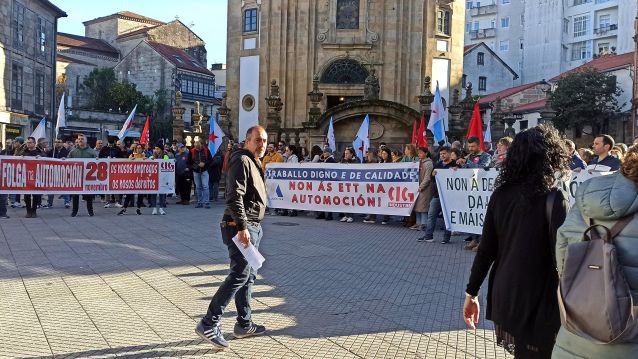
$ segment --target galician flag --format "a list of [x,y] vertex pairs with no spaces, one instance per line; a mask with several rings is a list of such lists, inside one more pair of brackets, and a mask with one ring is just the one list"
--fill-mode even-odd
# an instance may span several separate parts
[[133,127],[133,121],[135,114],[137,105],[136,104],[126,120],[122,128],[119,132],[118,134],[118,138],[122,141],[127,137],[127,134],[129,130]]
[[357,133],[355,140],[353,142],[353,147],[355,151],[356,157],[357,155],[362,163],[364,161],[365,155],[367,151],[370,146],[369,135],[369,131],[370,123],[369,116],[367,113],[361,126]]
[[46,119],[42,118],[38,125],[31,134],[30,138],[31,137],[35,137],[36,141],[40,139],[41,138],[47,138],[46,133]]
[[210,128],[210,133],[208,139],[208,148],[211,156],[214,156],[222,144],[223,138],[225,135],[224,133],[218,124],[216,119],[213,119]]
[[440,143],[441,141],[446,142],[445,130],[446,114],[445,108],[444,108],[439,88],[438,80],[437,82],[434,99],[431,109],[431,113],[429,121],[427,128],[433,133],[435,142]]
[[327,134],[327,141],[328,145],[332,151],[336,151],[336,144],[334,132],[333,121],[333,117],[331,117]]
[[[484,142],[488,142],[488,143],[492,144],[491,129],[491,114],[489,119],[488,117],[486,130],[484,133]],[[494,148],[493,146],[492,148]]]
[[56,125],[55,130],[55,135],[56,139],[58,137],[59,129],[65,127],[66,127],[65,116],[65,94],[63,93],[61,98],[60,103],[58,108]]

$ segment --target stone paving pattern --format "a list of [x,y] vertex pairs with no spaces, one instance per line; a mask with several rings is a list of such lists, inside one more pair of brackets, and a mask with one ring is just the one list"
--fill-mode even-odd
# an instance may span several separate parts
[[[417,232],[406,229],[395,223],[389,225],[354,223],[329,222],[302,215],[295,217],[266,216],[261,251],[267,259],[259,274],[253,296],[254,320],[268,327],[268,335],[231,341],[230,349],[219,352],[199,339],[193,329],[207,308],[209,301],[229,270],[227,251],[220,238],[218,225],[223,209],[221,202],[209,210],[177,205],[169,198],[168,216],[151,216],[147,207],[141,217],[130,213],[121,217],[116,216],[117,209],[105,209],[96,202],[96,217],[89,218],[81,208],[79,217],[72,218],[58,201],[55,208],[39,210],[36,219],[24,219],[25,209],[9,209],[10,219],[0,221],[0,358],[92,358],[122,357],[139,358],[174,357],[253,358],[501,358],[510,357],[495,342],[491,324],[482,319],[476,331],[467,330],[461,316],[464,289],[474,254],[462,249],[462,240],[455,236],[450,244],[416,243]],[[222,322],[224,333],[231,337],[235,313],[232,303]]]

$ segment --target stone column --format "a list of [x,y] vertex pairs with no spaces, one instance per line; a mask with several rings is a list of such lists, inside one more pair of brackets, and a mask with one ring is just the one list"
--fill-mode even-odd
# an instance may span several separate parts
[[231,110],[227,106],[227,95],[225,92],[222,97],[222,102],[221,106],[217,110],[219,114],[219,125],[229,139],[232,139],[233,137],[231,133],[231,123],[228,118]]
[[277,80],[272,80],[270,86],[270,95],[265,98],[268,106],[266,126],[266,131],[268,135],[268,142],[276,142],[279,138],[279,134],[281,130],[281,119],[280,112],[283,107],[283,103],[279,95],[279,86],[276,81]]
[[460,140],[463,134],[463,122],[461,116],[463,109],[459,102],[460,92],[458,89],[454,89],[452,96],[451,103],[448,107],[448,111],[449,117],[448,121],[449,125],[448,140],[450,143],[456,140]]
[[185,108],[181,106],[182,96],[181,91],[177,90],[175,94],[175,104],[172,109],[172,112],[174,116],[172,130],[173,128],[173,139],[179,142],[183,142],[184,138],[184,126],[183,115],[185,111]]
[[320,92],[318,88],[319,80],[318,76],[315,76],[313,80],[313,87],[312,91],[307,94],[312,105],[309,111],[308,122],[303,123],[304,127],[309,128],[316,128],[318,125],[318,120],[320,117],[322,112],[318,105],[321,101],[324,95],[324,94]]

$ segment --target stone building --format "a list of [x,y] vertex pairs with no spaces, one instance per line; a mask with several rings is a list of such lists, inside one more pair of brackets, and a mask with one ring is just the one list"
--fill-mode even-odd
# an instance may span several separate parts
[[122,57],[126,55],[142,41],[155,42],[182,49],[199,62],[206,66],[207,57],[204,41],[179,20],[175,20],[167,23],[127,11],[124,11],[84,22],[85,36],[104,40],[119,50]]
[[[152,96],[159,90],[165,90],[170,98],[175,87],[182,91],[182,106],[186,109],[183,120],[188,125],[192,125],[192,117],[197,111],[195,104],[196,100],[203,106],[207,106],[206,110],[209,115],[210,107],[217,102],[214,97],[215,85],[215,76],[205,65],[189,55],[185,50],[175,47],[163,44],[144,40],[129,52],[114,68],[116,76],[120,81],[127,81],[136,84],[138,90],[145,95]],[[203,113],[204,108],[198,110]]]
[[[66,107],[71,109],[80,108],[85,108],[88,104],[88,100],[85,95],[81,90],[81,85],[85,77],[95,68],[112,68],[117,64],[120,58],[118,50],[103,40],[65,33],[58,33],[57,38],[57,79],[59,91],[61,86],[65,93]],[[62,94],[58,93],[58,97]]]
[[[371,120],[371,138],[373,145],[381,141],[397,146],[410,142],[413,121],[420,117],[421,106],[418,97],[426,90],[434,90],[437,80],[444,98],[449,98],[450,89],[460,86],[463,63],[464,2],[447,0],[435,1],[415,1],[342,0],[320,1],[245,0],[228,2],[227,98],[232,134],[243,140],[247,128],[259,122],[266,126],[271,141],[279,138],[308,147],[323,142],[330,117],[334,118],[336,140],[340,150],[352,141],[365,115],[369,113]],[[431,88],[423,89],[426,75],[432,78]],[[270,108],[265,97],[270,97]]]
[[29,135],[38,122],[44,117],[51,120],[55,111],[54,95],[55,91],[55,40],[58,18],[68,15],[49,1],[43,0],[2,0],[0,4],[0,92],[0,142],[5,143],[6,139]]
[[518,74],[489,47],[484,42],[465,46],[464,53],[462,87],[465,88],[468,82],[472,82],[476,95],[482,95],[497,92],[501,90],[515,86],[519,78]]

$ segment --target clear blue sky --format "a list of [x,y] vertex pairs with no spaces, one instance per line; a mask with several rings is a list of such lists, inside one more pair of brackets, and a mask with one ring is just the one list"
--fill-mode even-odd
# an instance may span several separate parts
[[226,63],[227,4],[227,0],[181,0],[175,1],[161,0],[50,0],[57,6],[67,13],[68,17],[59,19],[58,31],[80,35],[84,35],[84,27],[82,22],[121,11],[129,11],[165,22],[173,21],[177,15],[180,21],[189,26],[194,23],[192,30],[205,41],[206,45],[208,63]]

